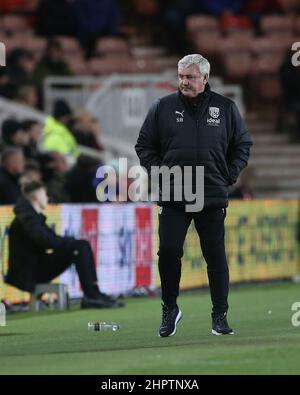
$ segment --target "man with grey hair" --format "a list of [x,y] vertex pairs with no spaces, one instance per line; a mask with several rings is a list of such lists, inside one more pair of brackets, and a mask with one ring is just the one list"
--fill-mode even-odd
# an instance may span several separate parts
[[[152,105],[142,126],[135,148],[141,164],[150,175],[152,166],[166,166],[170,168],[176,165],[183,169],[190,165],[194,171],[199,167],[204,167],[204,204],[201,211],[193,212],[186,210],[186,202],[175,199],[164,201],[162,192],[159,204],[161,208],[159,214],[159,269],[162,293],[162,319],[159,334],[162,338],[176,334],[176,327],[183,314],[177,304],[181,272],[181,259],[183,255],[183,244],[190,224],[193,219],[198,234],[203,255],[206,261],[212,304],[212,334],[217,335],[233,334],[233,330],[229,327],[227,320],[229,280],[229,274],[225,251],[224,234],[224,223],[228,201],[228,187],[235,183],[241,171],[247,164],[252,141],[235,103],[228,98],[211,91],[208,82],[210,70],[210,64],[204,57],[198,54],[184,56],[178,63],[179,90],[158,100]],[[193,171],[191,189],[197,186],[197,173]],[[173,191],[179,186],[170,178],[168,188]],[[160,183],[160,191],[166,186]]]

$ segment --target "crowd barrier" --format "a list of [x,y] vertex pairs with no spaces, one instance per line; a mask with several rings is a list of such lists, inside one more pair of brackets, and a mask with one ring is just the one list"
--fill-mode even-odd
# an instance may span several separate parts
[[[157,268],[158,232],[158,213],[157,206],[152,204],[126,203],[112,203],[93,205],[78,205],[66,204],[49,206],[46,212],[48,223],[58,234],[72,236],[89,240],[93,249],[100,286],[103,292],[116,295],[123,294],[130,294],[135,290],[145,288],[151,291],[159,287],[159,278]],[[226,227],[226,247],[231,283],[289,278],[299,271],[298,231],[299,227],[299,202],[295,200],[259,200],[255,201],[233,201],[227,210]],[[208,284],[205,261],[201,253],[198,236],[192,223],[185,244],[182,268],[181,289],[197,288]],[[29,299],[29,295],[4,284],[8,263],[8,248],[9,226],[13,218],[12,206],[2,206],[0,210],[0,266],[1,270],[0,285],[0,299],[6,299],[12,302],[17,302]],[[76,298],[82,295],[75,268],[72,266],[56,280],[68,285],[70,297]]]

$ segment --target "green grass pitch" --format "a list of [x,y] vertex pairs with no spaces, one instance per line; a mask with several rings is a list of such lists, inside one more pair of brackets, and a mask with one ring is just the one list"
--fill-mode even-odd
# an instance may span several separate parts
[[[294,327],[291,322],[292,312],[291,307],[294,302],[300,302],[300,285],[282,282],[282,284],[256,285],[231,289],[230,297],[229,323],[237,333],[233,336],[210,336],[211,325],[210,318],[210,297],[207,291],[182,293],[178,301],[183,313],[183,320],[179,323],[177,334],[170,338],[158,338],[158,331],[161,315],[160,298],[144,298],[128,299],[126,307],[122,309],[94,310],[80,310],[76,307],[66,312],[23,313],[18,315],[8,315],[6,327],[0,327],[0,374],[133,374],[296,374],[300,374],[300,327]],[[117,321],[122,327],[118,332],[91,332],[87,330],[87,322],[99,320]]]

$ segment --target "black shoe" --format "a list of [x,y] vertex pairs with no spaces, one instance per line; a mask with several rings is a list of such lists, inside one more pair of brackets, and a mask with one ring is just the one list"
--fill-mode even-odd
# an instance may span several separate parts
[[107,294],[100,292],[99,293],[97,296],[97,298],[101,298],[106,301],[113,302],[117,301],[122,304],[122,303],[118,301],[118,299],[111,296]]
[[215,335],[232,335],[234,334],[233,330],[229,327],[226,316],[227,316],[227,313],[225,312],[212,317],[212,334]]
[[85,296],[82,299],[81,303],[81,307],[82,309],[91,308],[113,308],[124,307],[124,303],[121,302],[105,294],[101,293],[94,298],[89,298]]
[[171,309],[164,305],[162,305],[162,322],[159,331],[159,336],[162,337],[166,337],[175,335],[177,323],[179,322],[182,317],[182,313],[178,306],[175,307]]

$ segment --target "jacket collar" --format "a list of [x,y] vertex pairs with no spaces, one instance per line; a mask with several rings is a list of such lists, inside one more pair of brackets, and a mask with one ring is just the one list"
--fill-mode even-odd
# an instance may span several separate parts
[[207,83],[205,87],[205,90],[198,95],[199,101],[197,106],[197,110],[196,112],[193,110],[191,102],[183,95],[179,89],[178,88],[177,94],[178,98],[183,102],[187,110],[190,114],[191,116],[195,116],[197,114],[199,115],[200,108],[202,109],[203,107],[204,102],[206,102],[210,95],[211,91],[210,85]]
[[[209,84],[208,82],[205,86],[205,88],[203,92],[199,93],[198,97],[207,96],[208,96],[211,91],[211,89]],[[184,100],[188,100],[181,92],[179,88],[178,88],[177,92],[178,96],[182,98]]]
[[38,216],[44,220],[46,220],[46,216],[45,215],[41,213],[37,213],[29,201],[23,196],[17,200],[17,201],[15,206],[13,210],[16,215],[17,216],[25,212],[28,213],[30,213]]
[[8,178],[9,178],[15,182],[15,183],[18,182],[20,176],[18,175],[14,175],[8,172],[5,168],[1,166],[0,169],[1,169],[0,171]]

